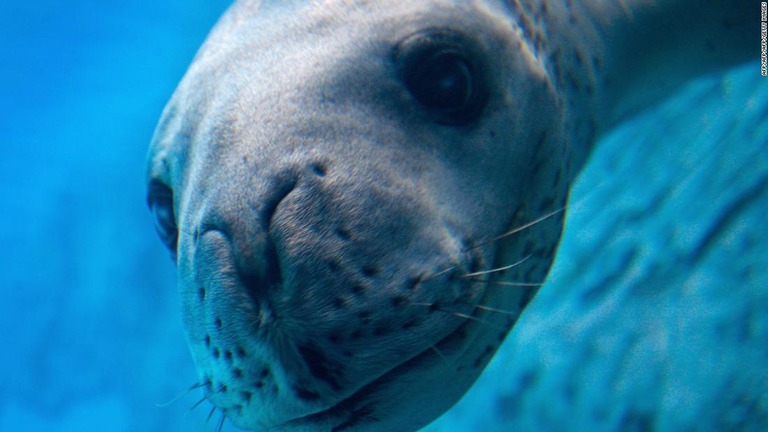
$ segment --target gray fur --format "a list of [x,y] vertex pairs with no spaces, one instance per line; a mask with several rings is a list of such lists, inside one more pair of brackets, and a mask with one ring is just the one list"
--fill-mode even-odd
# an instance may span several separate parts
[[[450,407],[476,379],[547,274],[559,240],[568,190],[596,135],[657,98],[643,96],[645,87],[675,86],[693,74],[712,71],[746,59],[748,54],[717,43],[703,50],[695,36],[711,30],[727,43],[745,40],[744,11],[723,1],[710,2],[691,32],[672,32],[668,41],[657,40],[657,28],[642,42],[629,36],[675,20],[678,12],[694,1],[623,1],[624,10],[610,2],[341,1],[237,2],[217,25],[166,108],[150,149],[150,190],[170,188],[179,242],[168,243],[177,255],[184,320],[190,348],[208,399],[242,429],[356,431],[415,430]],[[480,117],[466,126],[435,123],[402,84],[392,60],[393,48],[416,32],[445,27],[464,35],[485,66],[489,97]],[[491,240],[548,213],[553,215],[503,240]],[[532,284],[512,290],[486,289],[497,282]],[[478,273],[521,261],[505,272]],[[669,72],[672,62],[684,53],[686,59]]]

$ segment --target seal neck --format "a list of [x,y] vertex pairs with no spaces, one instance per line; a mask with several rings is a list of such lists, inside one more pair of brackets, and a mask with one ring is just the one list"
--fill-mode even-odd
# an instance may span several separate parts
[[543,0],[505,0],[505,4],[518,23],[525,38],[542,59],[572,124],[564,126],[573,134],[572,143],[584,146],[575,150],[576,172],[591,151],[595,138],[668,96],[686,81],[703,74],[716,73],[750,60],[757,13],[749,2],[680,0],[653,1],[645,0],[588,0],[555,2]]
[[[656,1],[638,0],[607,1],[603,0],[584,0],[577,2],[548,2],[548,7],[554,11],[548,15],[547,24],[552,43],[551,52],[581,51],[584,61],[563,62],[573,70],[563,72],[565,79],[558,80],[564,87],[569,85],[570,76],[583,76],[594,85],[591,107],[598,120],[599,133],[603,133],[674,92],[680,85],[696,76],[719,72],[749,60],[752,54],[750,40],[755,28],[755,11],[750,11],[749,2],[678,0]],[[543,5],[543,0],[527,0],[528,4]]]

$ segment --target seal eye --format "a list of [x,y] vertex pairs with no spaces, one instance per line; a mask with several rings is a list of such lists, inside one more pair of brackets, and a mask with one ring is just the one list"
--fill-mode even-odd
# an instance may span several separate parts
[[479,59],[479,49],[460,33],[449,29],[431,29],[411,35],[396,46],[394,56],[402,81],[407,89],[421,106],[427,109],[437,122],[452,125],[465,125],[478,117],[487,100],[487,92],[484,86],[482,70]]
[[149,186],[148,203],[154,219],[154,223],[156,230],[164,243],[175,257],[178,237],[178,232],[173,205],[173,191],[167,186],[157,181],[152,181]]
[[473,91],[472,77],[467,61],[454,53],[448,52],[446,53],[438,53],[416,65],[405,78],[407,87],[420,103],[428,108],[440,110],[454,110],[459,109],[471,99]]

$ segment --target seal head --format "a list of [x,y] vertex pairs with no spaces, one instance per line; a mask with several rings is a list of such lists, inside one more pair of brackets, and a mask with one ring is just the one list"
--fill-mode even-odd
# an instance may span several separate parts
[[585,159],[594,137],[691,76],[745,59],[748,53],[748,7],[721,0],[701,4],[689,0],[604,2],[486,1],[330,1],[237,2],[216,27],[167,106],[149,152],[149,200],[160,235],[177,261],[184,320],[190,348],[207,398],[241,428],[254,430],[407,431],[423,426],[453,404],[475,380],[547,274],[559,239],[569,182]]
[[196,58],[165,111],[150,148],[149,200],[160,234],[178,264],[184,321],[189,345],[208,399],[239,427],[254,430],[414,430],[429,422],[457,401],[483,369],[548,272],[559,239],[568,184],[570,162],[561,103],[540,61],[508,14],[477,2],[415,2],[392,8],[381,2],[357,2],[354,7],[320,2],[265,4],[239,2],[224,16]]

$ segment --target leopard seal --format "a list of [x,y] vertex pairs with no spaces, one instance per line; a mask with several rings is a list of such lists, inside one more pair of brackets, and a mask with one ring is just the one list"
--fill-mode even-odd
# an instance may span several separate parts
[[235,3],[212,31],[164,111],[149,150],[148,199],[159,234],[177,263],[183,322],[205,397],[240,429],[276,431],[406,431],[421,428],[454,404],[477,378],[547,275],[558,246],[570,184],[587,158],[594,138],[696,74],[712,72],[750,59],[748,2],[711,1],[703,5],[691,0],[475,1],[421,0],[412,2],[336,0],[287,2],[244,0]]

